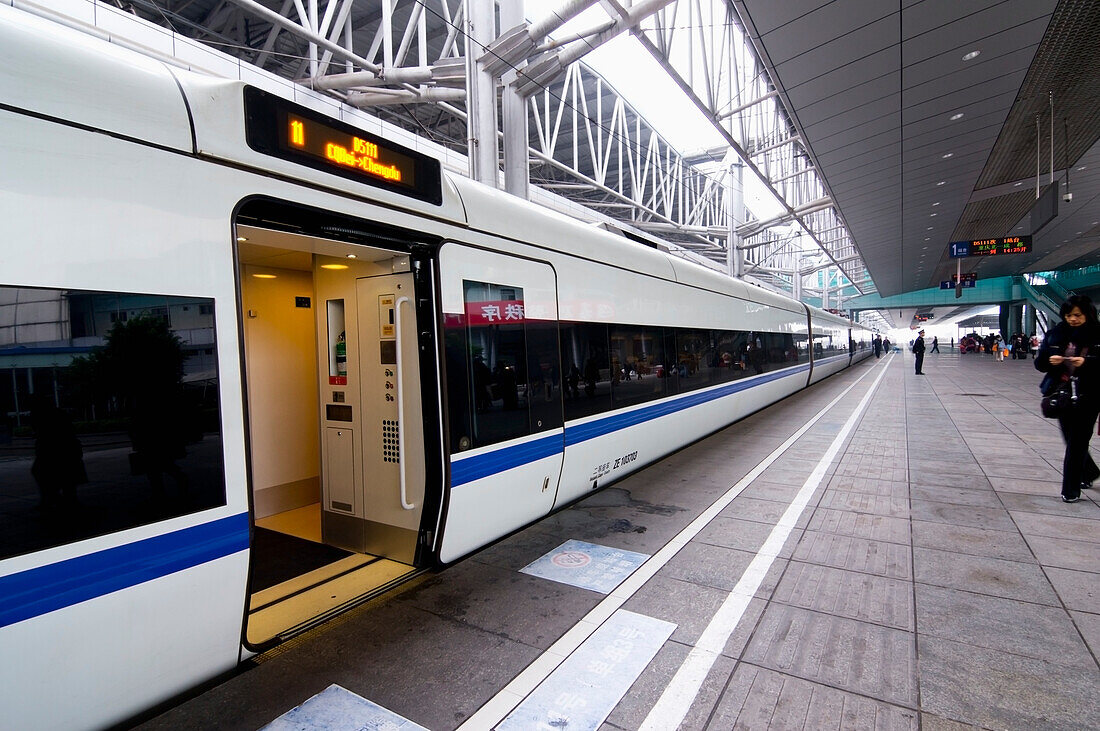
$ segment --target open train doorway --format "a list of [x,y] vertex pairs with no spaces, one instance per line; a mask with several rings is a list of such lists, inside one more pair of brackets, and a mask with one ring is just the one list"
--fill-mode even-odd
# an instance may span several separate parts
[[365,598],[377,595],[418,573],[418,546],[423,545],[422,524],[427,503],[430,518],[439,507],[428,503],[425,488],[428,464],[425,423],[422,399],[414,273],[407,253],[270,228],[244,217],[236,225],[253,523],[249,604],[245,634],[248,645],[259,648],[297,633]]

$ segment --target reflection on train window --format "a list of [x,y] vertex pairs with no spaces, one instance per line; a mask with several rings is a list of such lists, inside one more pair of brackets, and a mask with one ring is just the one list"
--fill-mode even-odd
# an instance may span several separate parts
[[556,323],[526,318],[522,287],[464,280],[463,285],[465,312],[461,315],[448,315],[445,319],[445,344],[447,356],[449,405],[452,452],[500,442],[559,427],[562,423],[561,384]]
[[636,326],[613,326],[609,333],[612,402],[613,408],[620,408],[657,399],[669,395],[665,390],[667,361],[664,356],[664,341],[662,328]]
[[[562,321],[558,327],[561,373],[556,368],[558,352],[553,341],[553,324],[523,319],[522,324],[497,318],[511,302],[522,304],[522,288],[464,281],[465,315],[445,315],[448,397],[452,453],[521,436],[561,425],[562,408],[566,422],[806,363],[810,360],[810,340],[807,334],[698,329]],[[834,354],[833,338],[813,339]]]
[[605,323],[562,322],[560,330],[562,367],[564,372],[565,419],[571,420],[611,410],[611,375],[608,351],[608,329]]
[[813,336],[813,342],[814,358],[820,359],[848,353],[849,345],[846,330],[829,328],[823,328],[815,325]]
[[213,300],[204,298],[0,287],[0,453],[5,457],[0,463],[0,559],[225,505],[225,494],[214,338]]

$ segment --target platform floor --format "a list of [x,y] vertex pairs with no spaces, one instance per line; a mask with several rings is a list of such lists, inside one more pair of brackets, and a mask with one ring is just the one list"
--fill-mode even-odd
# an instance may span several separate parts
[[[711,436],[439,573],[426,575],[246,665],[240,674],[141,726],[146,729],[259,729],[334,683],[430,730],[490,728],[605,618],[622,610],[671,623],[671,634],[603,722],[601,729],[675,728],[694,729],[958,729],[1100,729],[1100,489],[1085,491],[1079,504],[1063,504],[1058,497],[1063,444],[1056,423],[1040,417],[1034,364],[946,351],[927,357],[924,376],[914,376],[910,353],[870,360]],[[656,556],[610,595],[559,583],[518,571],[570,539]],[[544,727],[573,730],[568,711],[554,711]],[[828,409],[781,453],[774,452],[824,409]],[[710,521],[691,524],[717,500]],[[837,459],[822,462],[835,442]]]

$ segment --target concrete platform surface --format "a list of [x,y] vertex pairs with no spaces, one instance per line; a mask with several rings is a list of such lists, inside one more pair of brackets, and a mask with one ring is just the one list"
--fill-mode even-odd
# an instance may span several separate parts
[[[916,376],[908,352],[869,360],[703,440],[442,571],[426,575],[242,666],[236,676],[140,726],[144,729],[260,729],[334,684],[428,730],[493,728],[531,688],[547,687],[555,667],[570,668],[577,692],[555,692],[540,728],[661,729],[1100,729],[1100,486],[1072,505],[1058,499],[1063,443],[1056,422],[1041,418],[1034,363],[946,351],[926,357],[925,376]],[[596,651],[586,641],[611,616],[614,622],[655,620],[668,636],[636,663],[640,673],[600,713],[578,711],[595,703],[580,672],[601,673],[599,661],[578,670],[567,659]],[[520,571],[570,540],[652,557],[614,591],[603,593]],[[568,553],[580,563],[604,555],[594,549]],[[620,640],[620,659],[642,645]]]

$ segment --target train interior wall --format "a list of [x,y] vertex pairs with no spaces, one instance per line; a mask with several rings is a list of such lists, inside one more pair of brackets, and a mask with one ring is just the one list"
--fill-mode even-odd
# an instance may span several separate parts
[[313,298],[313,272],[243,264],[241,271],[242,313],[246,353],[253,500],[255,517],[259,519],[319,503],[321,491],[316,343],[316,324],[313,308],[295,305],[299,297]]

